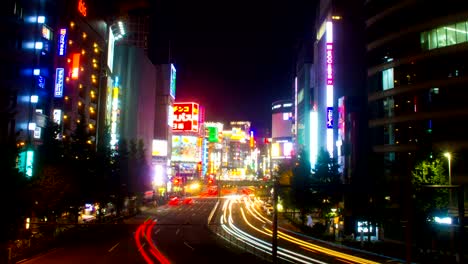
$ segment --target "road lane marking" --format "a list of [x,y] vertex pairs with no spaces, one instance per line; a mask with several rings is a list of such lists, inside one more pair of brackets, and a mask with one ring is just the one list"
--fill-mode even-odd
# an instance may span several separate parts
[[186,242],[184,242],[185,245],[191,249],[193,250],[195,249]]
[[142,248],[146,245],[144,241],[138,250],[138,252],[140,252]]
[[176,231],[176,236],[180,231],[179,227]]
[[29,262],[38,260],[38,259],[42,258],[47,255],[51,254],[59,250],[61,250],[64,248],[56,248],[49,250],[49,251],[34,257],[26,259],[21,260],[15,263],[20,263],[24,264]]
[[113,247],[108,250],[109,253],[115,249],[120,243],[119,241],[118,243],[113,246]]

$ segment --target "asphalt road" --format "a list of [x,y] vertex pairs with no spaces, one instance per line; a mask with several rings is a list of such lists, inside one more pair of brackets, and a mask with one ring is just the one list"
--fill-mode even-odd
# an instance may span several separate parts
[[175,206],[169,206],[160,210],[156,216],[156,224],[153,230],[156,247],[168,258],[171,263],[263,263],[254,256],[218,239],[207,227],[207,220],[216,203],[217,198],[200,198],[194,199],[194,203],[189,205],[183,203]]
[[90,227],[85,231],[77,233],[74,237],[62,245],[34,258],[22,261],[21,264],[94,263],[182,263],[262,263],[262,261],[230,244],[222,241],[212,232],[207,228],[207,220],[216,202],[216,198],[196,198],[193,204],[165,205],[148,211],[121,224],[96,224]]

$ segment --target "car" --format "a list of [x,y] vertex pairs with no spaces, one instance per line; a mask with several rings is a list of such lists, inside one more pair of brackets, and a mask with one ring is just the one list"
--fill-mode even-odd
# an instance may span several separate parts
[[267,214],[268,215],[272,215],[273,213],[273,208],[272,206],[268,204],[269,205],[265,205],[264,208],[264,209]]
[[183,204],[190,205],[194,203],[193,199],[191,198],[186,198],[183,200]]
[[179,197],[172,197],[171,199],[170,197],[168,204],[171,205],[176,206],[174,205],[179,205],[180,201]]

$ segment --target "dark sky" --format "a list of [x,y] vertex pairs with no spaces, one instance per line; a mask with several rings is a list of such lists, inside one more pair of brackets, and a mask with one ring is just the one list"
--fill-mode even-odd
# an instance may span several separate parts
[[156,56],[159,62],[167,61],[168,47],[170,38],[172,59],[177,68],[177,88],[176,101],[197,101],[206,108],[206,120],[215,121],[247,120],[252,122],[252,126],[260,133],[271,126],[271,103],[276,100],[291,98],[294,64],[294,46],[306,29],[312,30],[315,11],[314,2],[309,0],[299,1],[289,0],[285,1],[239,0],[237,1],[162,1],[155,6],[156,13],[153,19],[154,32],[151,43],[157,51]]

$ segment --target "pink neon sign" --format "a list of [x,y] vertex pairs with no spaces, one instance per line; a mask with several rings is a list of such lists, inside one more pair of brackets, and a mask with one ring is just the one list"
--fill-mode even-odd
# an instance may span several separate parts
[[333,62],[333,43],[327,43],[326,46],[326,55],[327,73],[327,85],[333,85]]

